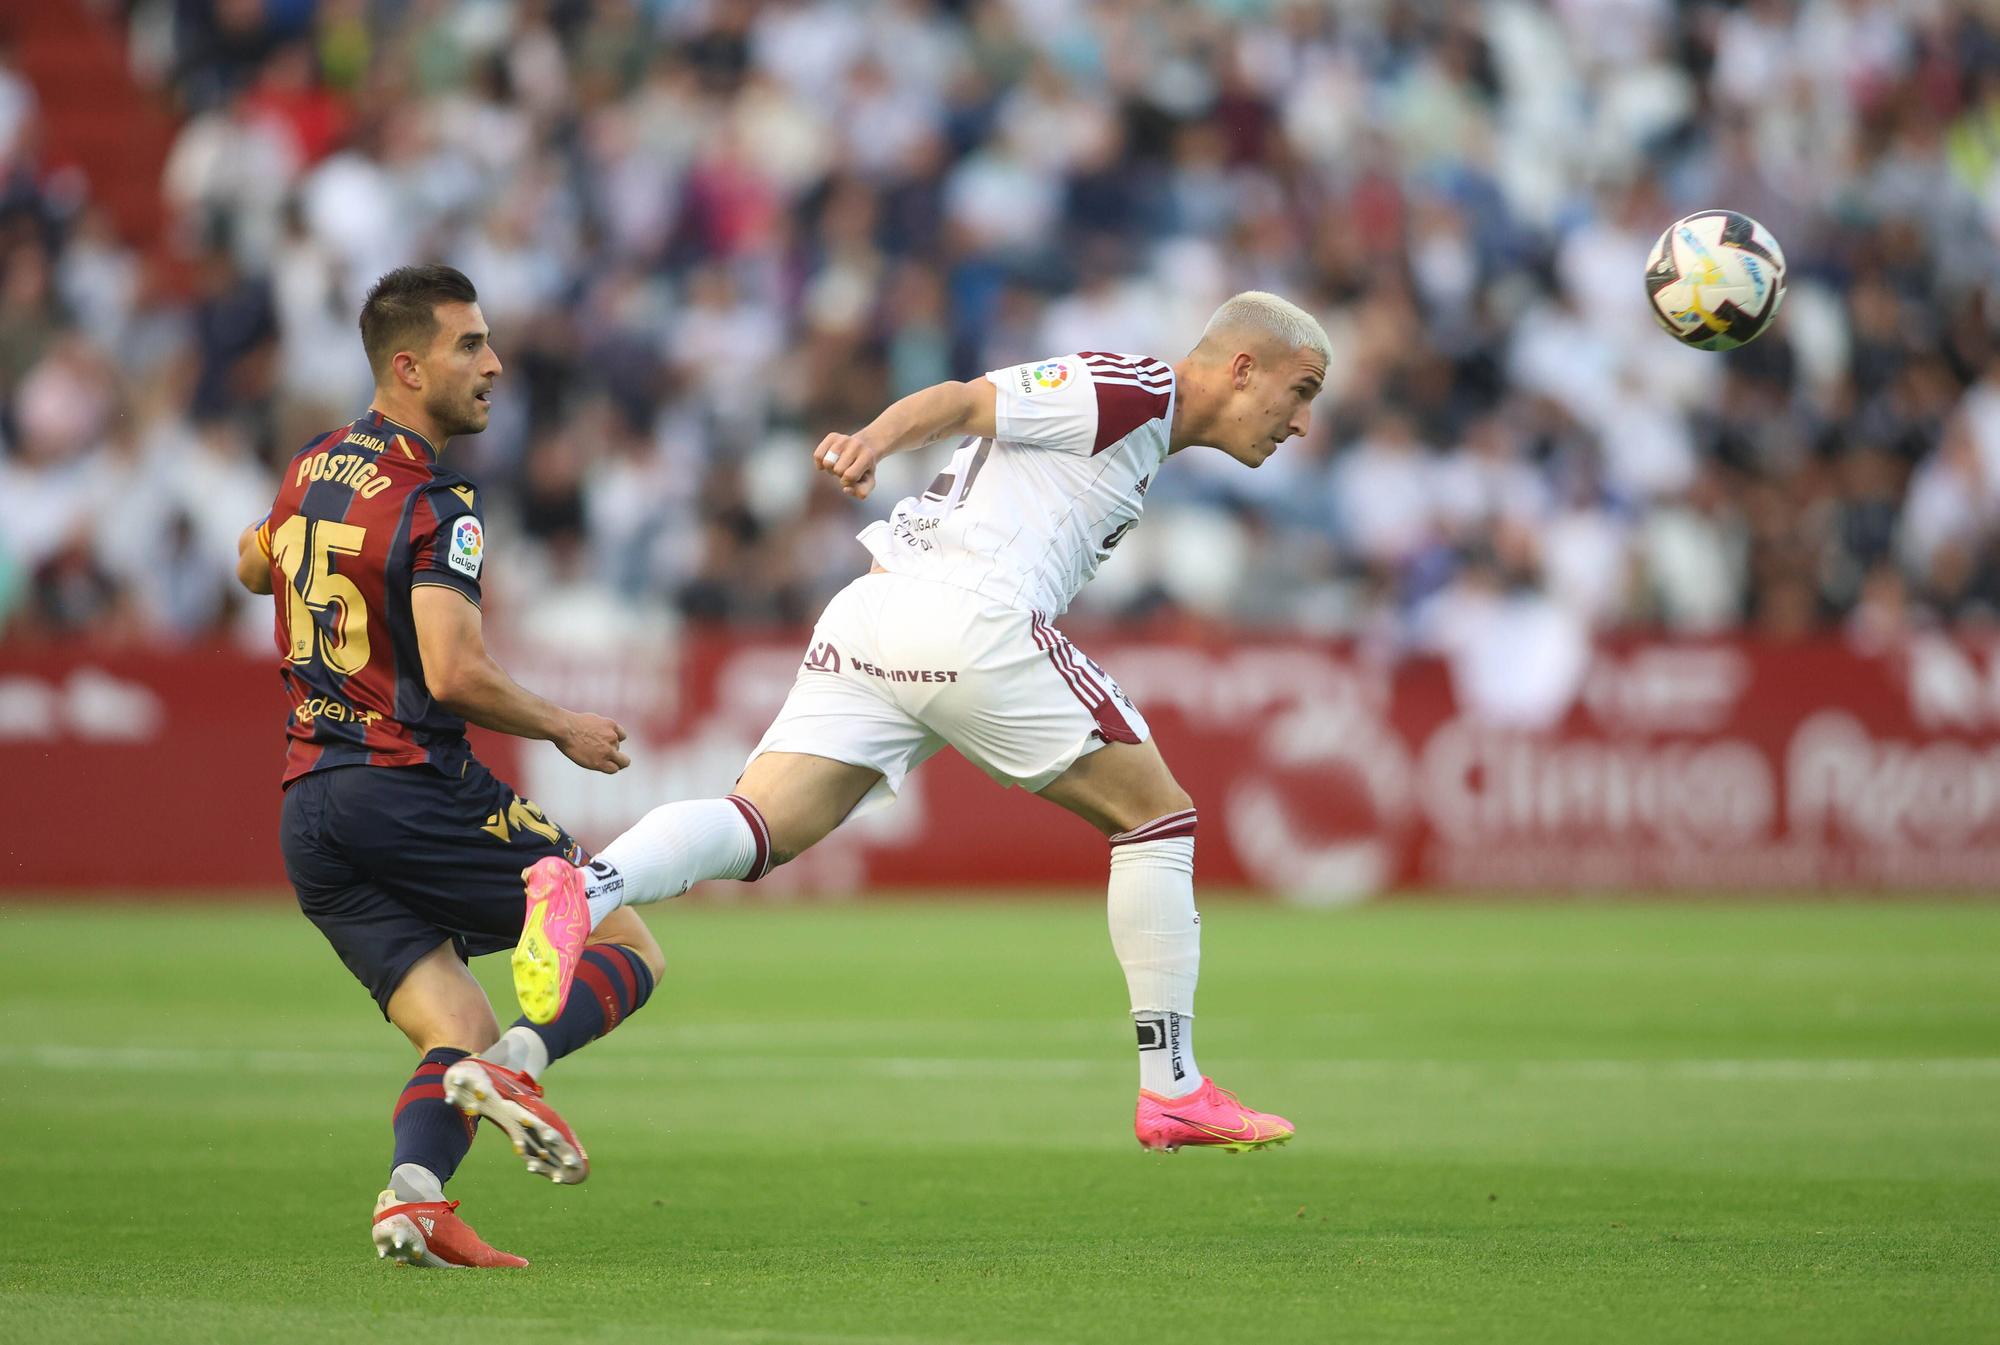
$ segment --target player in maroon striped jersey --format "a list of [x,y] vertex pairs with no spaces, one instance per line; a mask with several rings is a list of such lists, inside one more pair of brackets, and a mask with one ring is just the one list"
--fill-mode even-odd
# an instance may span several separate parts
[[480,764],[465,742],[466,723],[554,743],[580,767],[612,774],[627,765],[616,722],[556,706],[518,686],[485,651],[479,600],[487,548],[477,487],[440,460],[452,437],[483,431],[500,366],[470,281],[447,266],[391,271],[370,290],[359,325],[377,385],[370,408],[351,422],[313,440],[287,464],[270,514],[241,539],[238,577],[256,592],[275,593],[275,635],[288,702],[282,834],[285,863],[302,909],[422,1056],[392,1113],[395,1147],[389,1186],[378,1198],[371,1231],[379,1255],[415,1265],[524,1266],[527,1262],[487,1246],[459,1219],[441,1190],[468,1149],[478,1117],[500,1125],[533,1172],[564,1184],[585,1179],[588,1159],[572,1131],[542,1098],[538,1077],[549,1063],[606,1033],[645,1002],[665,964],[656,941],[632,913],[591,933],[577,976],[590,988],[548,1024],[517,1023],[504,1035],[465,958],[513,947],[524,930],[519,873],[540,858],[587,859],[574,838]]
[[[1244,1107],[1196,1068],[1190,1035],[1200,936],[1191,880],[1196,810],[1163,761],[1137,708],[1102,668],[1051,624],[1141,518],[1149,483],[1174,452],[1206,444],[1253,468],[1309,425],[1311,404],[1326,377],[1331,347],[1317,320],[1277,296],[1250,291],[1218,309],[1195,349],[1177,362],[1090,350],[997,370],[974,382],[942,384],[902,399],[857,434],[828,434],[813,460],[852,496],[867,496],[881,458],[955,436],[961,443],[930,486],[860,534],[876,564],[827,605],[789,697],[728,797],[660,806],[612,843],[588,869],[552,856],[528,871],[530,904],[584,924],[635,902],[661,900],[704,878],[754,879],[820,840],[849,817],[890,802],[906,774],[947,743],[1003,784],[1022,786],[1082,817],[1110,841],[1109,919],[1114,950],[1125,972],[1141,1055],[1135,1133],[1146,1149],[1259,1148],[1291,1137],[1289,1121]],[[574,948],[531,926],[515,956],[517,991],[532,1016],[562,1005]]]

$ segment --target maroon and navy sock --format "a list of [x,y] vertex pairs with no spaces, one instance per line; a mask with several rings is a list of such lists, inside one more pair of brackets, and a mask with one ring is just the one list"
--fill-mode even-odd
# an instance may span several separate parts
[[405,1165],[415,1165],[433,1176],[440,1188],[448,1181],[471,1146],[476,1119],[462,1113],[446,1100],[442,1080],[447,1068],[470,1053],[456,1048],[439,1048],[428,1052],[403,1090],[393,1112],[394,1151],[391,1186],[404,1198],[431,1197],[427,1191],[404,1192]]
[[613,1030],[647,1001],[654,988],[653,975],[638,952],[617,944],[591,944],[581,954],[570,995],[562,1013],[549,1024],[533,1024],[523,1016],[512,1027],[531,1030],[545,1046],[550,1063],[565,1056]]

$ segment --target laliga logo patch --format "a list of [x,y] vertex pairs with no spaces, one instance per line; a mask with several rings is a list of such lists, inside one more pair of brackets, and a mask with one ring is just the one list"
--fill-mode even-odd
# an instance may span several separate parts
[[448,552],[448,563],[452,569],[473,579],[478,579],[483,557],[483,534],[479,521],[470,515],[458,519],[454,524]]
[[1067,365],[1060,361],[1047,361],[1034,368],[1031,377],[1034,386],[1030,391],[1045,392],[1059,390],[1070,380],[1070,371]]

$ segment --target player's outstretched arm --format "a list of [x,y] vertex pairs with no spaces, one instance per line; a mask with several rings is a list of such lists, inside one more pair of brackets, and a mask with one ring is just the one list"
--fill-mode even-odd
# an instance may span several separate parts
[[263,531],[265,519],[246,528],[239,536],[236,576],[244,588],[254,594],[268,595],[273,592],[270,555]]
[[440,704],[473,724],[510,735],[554,742],[575,764],[611,775],[630,763],[618,746],[626,736],[620,725],[603,716],[569,711],[531,693],[512,680],[484,648],[482,612],[466,595],[440,584],[418,584],[411,589],[412,611],[427,688]]
[[869,425],[854,435],[828,434],[814,450],[815,467],[838,478],[845,493],[862,500],[873,490],[875,465],[888,456],[954,436],[992,437],[996,432],[996,389],[983,378],[967,382],[948,381],[912,394],[891,405]]

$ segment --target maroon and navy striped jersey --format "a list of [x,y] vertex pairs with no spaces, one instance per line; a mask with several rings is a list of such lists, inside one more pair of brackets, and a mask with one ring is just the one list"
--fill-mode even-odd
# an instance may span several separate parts
[[412,613],[412,590],[425,584],[448,586],[478,604],[485,539],[475,489],[464,477],[439,465],[435,449],[421,435],[372,411],[310,443],[288,463],[270,515],[257,537],[272,562],[276,642],[290,708],[285,785],[311,771],[345,765],[403,766],[429,762],[455,774],[467,752],[464,721],[435,702],[427,688]]

